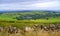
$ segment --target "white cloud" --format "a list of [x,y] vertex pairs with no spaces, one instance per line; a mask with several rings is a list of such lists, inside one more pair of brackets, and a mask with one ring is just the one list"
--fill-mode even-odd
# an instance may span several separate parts
[[25,5],[21,3],[16,3],[4,4],[0,4],[0,10],[26,10],[33,9],[31,10],[35,9],[33,10],[38,9],[48,9],[52,10],[50,9],[55,10],[60,8],[60,3],[59,5],[60,2],[58,1],[54,1],[50,2],[41,2],[43,3],[37,2],[32,3],[34,2],[30,3],[32,2],[25,2]]
[[[56,9],[57,7],[57,10],[59,6],[60,8],[60,5],[58,1],[53,1],[55,2],[48,2],[40,3],[32,4],[31,7],[33,7],[34,9],[34,7],[38,9]],[[29,6],[30,6],[30,5],[29,4]]]

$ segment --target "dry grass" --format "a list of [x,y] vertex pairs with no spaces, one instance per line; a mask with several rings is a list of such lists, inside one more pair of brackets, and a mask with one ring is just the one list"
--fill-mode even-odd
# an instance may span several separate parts
[[2,32],[0,32],[0,36],[60,36],[60,30],[59,32],[53,31],[55,32],[49,31],[51,32],[43,31],[39,30],[41,31],[33,31],[25,32],[22,34],[21,32],[12,34],[8,34],[8,33],[4,31]]

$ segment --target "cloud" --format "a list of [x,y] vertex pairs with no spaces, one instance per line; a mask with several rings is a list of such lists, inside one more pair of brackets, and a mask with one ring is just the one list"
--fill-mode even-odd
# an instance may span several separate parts
[[59,5],[60,2],[56,1],[52,1],[54,2],[48,2],[40,3],[32,4],[32,7],[34,7],[38,9],[51,9],[49,10],[53,9],[57,9],[60,8],[60,3]]
[[12,3],[23,2],[43,2],[54,1],[58,1],[56,0],[0,0],[0,3],[3,3],[1,4],[6,3]]
[[58,1],[50,1],[48,2],[23,2],[19,3],[21,2],[15,3],[11,3],[7,4],[9,3],[5,4],[0,4],[0,10],[58,10],[60,7],[60,3],[59,5],[60,2]]

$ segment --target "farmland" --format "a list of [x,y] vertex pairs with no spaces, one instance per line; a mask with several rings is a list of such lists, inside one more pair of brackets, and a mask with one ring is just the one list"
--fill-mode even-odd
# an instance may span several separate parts
[[[57,34],[60,33],[60,31],[57,32],[55,28],[54,31],[50,31],[49,29],[48,31],[42,30],[40,29],[40,26],[41,24],[45,25],[47,27],[49,24],[52,24],[56,26],[55,24],[60,24],[60,12],[53,12],[53,11],[51,12],[50,11],[32,11],[32,12],[4,12],[4,13],[0,13],[0,31],[2,26],[4,28],[2,32],[0,32],[0,36],[60,36],[60,34]],[[12,32],[12,34],[9,35],[9,32],[8,31],[10,31],[11,34],[11,30],[13,30],[15,32],[15,31],[13,30],[15,26],[17,29],[16,30],[19,29],[20,32],[17,33],[14,33]],[[23,29],[21,30],[22,27],[29,27],[32,31],[24,32],[24,30]],[[35,24],[39,25],[37,28],[35,28],[34,30],[31,28],[30,27],[33,27]],[[39,29],[37,31],[34,31],[35,29]],[[12,28],[10,30],[7,30],[7,29]],[[56,28],[56,27],[53,27]],[[8,28],[6,29],[6,28]],[[10,27],[11,26],[11,27]],[[43,28],[44,29],[44,28]],[[6,30],[7,30],[7,31]]]
[[[32,25],[35,24],[39,24],[43,23],[47,24],[52,23],[60,23],[60,12],[52,12],[40,11],[37,12],[35,11],[31,12],[12,12],[0,13],[0,22],[2,26],[2,24],[6,25],[3,23],[7,23],[8,26],[8,22],[11,26],[11,24],[9,23],[18,24],[20,25],[21,24],[25,25],[23,24],[31,25],[30,24]],[[29,23],[29,24],[28,24],[28,23]]]

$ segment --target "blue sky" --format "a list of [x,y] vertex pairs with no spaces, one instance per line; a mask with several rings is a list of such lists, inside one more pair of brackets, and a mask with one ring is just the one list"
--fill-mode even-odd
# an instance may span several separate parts
[[0,9],[1,11],[6,10],[60,10],[60,0],[0,0]]

